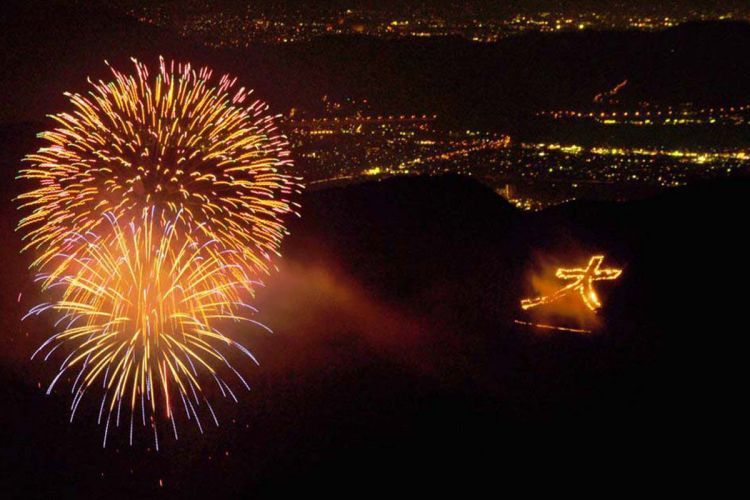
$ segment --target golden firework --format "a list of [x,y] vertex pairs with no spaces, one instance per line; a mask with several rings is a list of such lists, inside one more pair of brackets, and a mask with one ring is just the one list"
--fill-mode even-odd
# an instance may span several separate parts
[[289,197],[300,188],[298,180],[284,173],[291,165],[285,137],[279,133],[265,103],[250,100],[246,89],[232,90],[236,81],[225,75],[213,85],[211,71],[161,60],[157,74],[150,76],[147,67],[136,60],[134,76],[112,70],[114,80],[96,82],[88,95],[67,94],[74,110],[52,116],[59,126],[39,136],[48,143],[26,159],[32,165],[20,171],[20,177],[38,182],[38,187],[18,197],[22,208],[32,211],[18,223],[26,242],[24,249],[37,252],[32,264],[44,293],[52,299],[32,309],[33,315],[49,309],[57,313],[59,329],[37,351],[62,349],[67,355],[49,391],[64,373],[78,372],[73,385],[73,416],[84,394],[96,386],[104,389],[99,416],[108,431],[112,419],[119,426],[123,403],[130,411],[131,443],[133,418],[140,403],[144,426],[148,418],[158,444],[156,421],[160,408],[176,430],[173,406],[177,399],[200,427],[197,409],[204,401],[215,421],[215,413],[201,391],[207,380],[216,384],[224,395],[235,396],[219,373],[229,370],[247,385],[225,356],[226,347],[235,347],[251,356],[249,351],[217,329],[227,321],[249,320],[255,310],[245,301],[271,270],[284,234],[283,217],[296,209]]

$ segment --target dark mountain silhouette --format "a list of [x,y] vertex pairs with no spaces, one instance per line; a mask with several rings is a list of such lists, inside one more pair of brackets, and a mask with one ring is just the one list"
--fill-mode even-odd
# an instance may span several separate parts
[[[305,193],[302,218],[292,223],[282,267],[259,296],[260,319],[276,329],[272,337],[246,332],[263,365],[248,372],[254,391],[241,395],[240,405],[221,405],[222,427],[209,426],[204,437],[183,423],[179,442],[164,435],[160,453],[147,450],[151,436],[141,433],[134,448],[127,447],[124,430],[101,451],[101,426],[94,425],[95,411],[82,414],[72,425],[66,421],[68,394],[62,388],[44,397],[47,370],[42,363],[24,360],[42,338],[42,332],[25,333],[16,323],[21,313],[14,287],[23,286],[25,258],[13,254],[18,236],[11,233],[16,214],[7,199],[17,187],[4,185],[3,259],[10,275],[2,306],[6,346],[0,379],[3,489],[10,494],[150,496],[161,491],[191,496],[321,494],[338,497],[357,491],[472,494],[492,488],[525,486],[543,476],[550,492],[575,479],[595,489],[604,484],[669,484],[675,477],[662,469],[664,463],[683,471],[711,472],[704,455],[716,452],[711,443],[732,437],[745,414],[740,399],[745,336],[735,308],[728,306],[734,283],[747,284],[747,241],[743,233],[750,183],[740,180],[697,185],[643,201],[622,204],[578,202],[532,214],[519,212],[482,185],[468,178],[448,176],[433,178],[401,178]],[[606,288],[601,330],[595,334],[543,333],[513,324],[535,254],[582,255],[599,250],[626,269],[619,283]]]

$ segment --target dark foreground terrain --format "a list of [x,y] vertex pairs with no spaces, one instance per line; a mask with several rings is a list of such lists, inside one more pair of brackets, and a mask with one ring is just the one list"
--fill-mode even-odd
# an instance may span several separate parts
[[[125,428],[115,431],[106,449],[101,449],[102,426],[96,427],[93,409],[68,424],[68,394],[63,385],[47,398],[44,393],[50,370],[28,359],[44,332],[27,332],[19,322],[26,299],[18,303],[18,291],[32,294],[13,230],[16,216],[9,198],[16,187],[5,185],[2,209],[2,256],[6,277],[1,291],[4,343],[0,376],[0,482],[4,495],[141,497],[159,495],[261,497],[287,495],[347,497],[376,493],[390,496],[452,494],[462,497],[515,491],[594,491],[606,496],[613,491],[676,491],[733,472],[724,454],[744,426],[746,331],[734,289],[747,285],[747,205],[750,183],[743,180],[693,186],[644,201],[620,204],[578,202],[533,214],[518,212],[488,189],[467,177],[405,178],[305,193],[302,219],[293,222],[280,271],[259,295],[260,319],[275,329],[274,335],[240,331],[262,363],[245,370],[254,390],[240,394],[240,405],[219,405],[221,427],[207,426],[203,437],[186,422],[176,443],[165,431],[160,452],[153,452],[151,437],[142,431],[131,449]],[[546,255],[574,263],[594,252],[605,252],[609,262],[625,268],[621,280],[600,287],[605,305],[595,334],[547,333],[517,326],[518,300],[529,293],[528,273]]]

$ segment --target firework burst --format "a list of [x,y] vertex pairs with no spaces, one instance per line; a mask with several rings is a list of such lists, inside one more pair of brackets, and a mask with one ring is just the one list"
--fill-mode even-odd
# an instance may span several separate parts
[[[219,326],[225,322],[250,321],[255,310],[245,301],[271,270],[284,234],[283,217],[297,210],[290,198],[300,187],[298,180],[284,173],[291,165],[285,138],[280,134],[264,103],[250,100],[245,88],[233,91],[235,80],[225,76],[213,85],[210,70],[160,61],[159,71],[152,78],[146,66],[134,60],[136,70],[133,76],[113,70],[113,81],[90,82],[93,88],[87,95],[67,94],[74,110],[52,116],[59,127],[39,135],[48,144],[26,158],[32,165],[20,171],[20,177],[38,182],[38,187],[18,197],[22,208],[31,212],[18,223],[26,241],[24,249],[36,252],[32,266],[49,301],[32,308],[30,315],[52,310],[57,318],[55,333],[37,350],[47,358],[56,350],[66,353],[58,374],[49,387],[49,392],[64,375],[73,373],[71,420],[85,394],[98,387],[103,391],[98,419],[105,424],[105,445],[111,421],[119,427],[122,418],[129,418],[131,443],[136,412],[142,424],[152,426],[158,447],[157,421],[161,414],[169,420],[177,437],[174,410],[177,401],[202,429],[196,406],[207,407],[214,421],[217,417],[202,390],[206,383],[215,383],[224,396],[236,397],[220,374],[227,371],[248,386],[227,358],[227,349],[236,348],[254,359],[245,347],[220,332]],[[121,417],[123,404],[130,417]]]

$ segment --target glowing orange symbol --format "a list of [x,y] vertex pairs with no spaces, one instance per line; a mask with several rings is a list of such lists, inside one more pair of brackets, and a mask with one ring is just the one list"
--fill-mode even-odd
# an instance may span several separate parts
[[593,285],[593,281],[617,279],[623,273],[621,269],[610,268],[602,269],[600,267],[604,259],[604,255],[596,255],[591,257],[586,268],[577,268],[569,269],[559,268],[556,272],[556,278],[573,281],[559,290],[550,295],[529,299],[522,299],[521,306],[524,310],[554,302],[572,293],[579,292],[585,304],[590,310],[594,311],[601,307],[601,303]]

